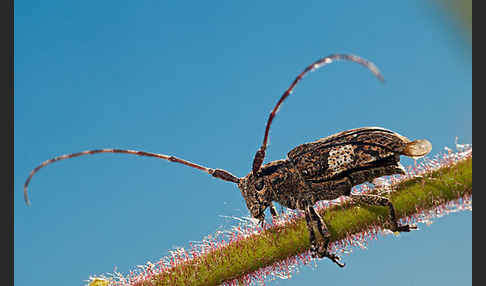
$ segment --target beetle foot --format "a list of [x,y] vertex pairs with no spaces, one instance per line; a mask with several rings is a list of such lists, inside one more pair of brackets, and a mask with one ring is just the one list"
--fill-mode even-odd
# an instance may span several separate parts
[[272,216],[273,221],[277,220],[279,216],[277,211],[273,204],[270,207],[270,212]]
[[265,220],[264,219],[260,219],[259,222],[260,225],[263,230],[265,225]]
[[416,225],[414,224],[410,224],[412,225],[398,225],[391,231],[398,232],[411,232],[409,231],[414,230],[418,229]]
[[330,259],[340,267],[343,268],[345,265],[345,263],[340,262],[341,259],[342,258],[334,254],[330,253],[326,251],[325,255],[324,256],[329,258]]
[[340,262],[341,258],[335,254],[328,252],[328,251],[321,243],[319,246],[313,245],[311,247],[311,254],[313,258],[317,257],[322,258],[326,257],[333,261],[335,263],[340,267],[344,267],[345,265],[345,263]]

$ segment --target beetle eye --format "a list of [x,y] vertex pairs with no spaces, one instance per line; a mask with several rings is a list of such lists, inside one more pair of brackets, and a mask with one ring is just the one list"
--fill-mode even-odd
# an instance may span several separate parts
[[255,184],[255,188],[259,191],[263,189],[264,183],[263,179],[262,178],[258,180]]

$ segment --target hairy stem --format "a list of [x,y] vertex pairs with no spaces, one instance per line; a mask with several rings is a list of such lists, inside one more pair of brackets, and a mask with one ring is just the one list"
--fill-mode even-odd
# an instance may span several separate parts
[[[236,237],[229,242],[225,242],[202,254],[181,254],[179,258],[175,258],[176,262],[168,267],[166,263],[146,268],[143,275],[122,281],[111,281],[109,285],[134,285],[138,286],[173,285],[219,285],[223,283],[229,285],[249,284],[248,274],[263,268],[289,259],[293,257],[307,255],[310,247],[309,236],[304,217],[299,214],[262,229],[254,234]],[[392,185],[393,191],[388,194],[395,207],[397,217],[406,219],[425,211],[459,199],[472,196],[472,154],[466,158],[426,172],[420,176],[413,176],[399,181]],[[338,242],[353,235],[370,229],[385,228],[389,227],[388,209],[384,207],[370,206],[356,206],[345,201],[341,204],[317,209],[325,221],[331,234],[331,242]],[[371,192],[380,192],[380,188],[376,188]]]

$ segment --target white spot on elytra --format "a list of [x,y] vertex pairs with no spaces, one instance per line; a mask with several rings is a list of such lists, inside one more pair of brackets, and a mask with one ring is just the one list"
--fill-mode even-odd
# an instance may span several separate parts
[[328,163],[329,169],[330,169],[337,173],[343,171],[347,169],[349,164],[353,162],[354,153],[354,149],[352,145],[345,145],[341,146],[332,147],[329,152]]

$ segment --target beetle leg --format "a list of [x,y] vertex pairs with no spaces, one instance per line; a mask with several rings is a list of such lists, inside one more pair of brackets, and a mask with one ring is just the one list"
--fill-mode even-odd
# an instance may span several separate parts
[[269,205],[271,216],[272,214],[272,217],[274,220],[278,218],[278,213],[273,203],[270,203],[270,207]]
[[396,217],[395,210],[393,205],[389,199],[385,197],[376,195],[363,195],[351,195],[352,201],[359,204],[364,204],[382,206],[388,206],[390,214],[392,223],[392,231],[397,232],[409,232],[414,229],[418,229],[416,225],[400,225]]
[[[340,262],[340,257],[334,254],[328,252],[328,247],[330,240],[330,235],[328,231],[327,227],[320,216],[315,210],[312,206],[308,206],[305,210],[305,215],[307,227],[310,235],[311,251],[313,256],[322,258],[327,257],[339,266],[344,268],[345,264]],[[324,241],[317,242],[314,228],[318,230]]]
[[310,215],[306,209],[305,214],[305,216],[307,228],[309,232],[310,237],[311,251],[314,254],[318,253],[317,252],[316,241],[314,229],[312,226]]

